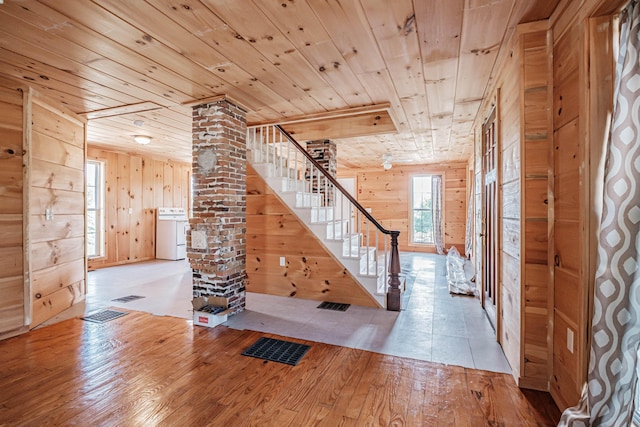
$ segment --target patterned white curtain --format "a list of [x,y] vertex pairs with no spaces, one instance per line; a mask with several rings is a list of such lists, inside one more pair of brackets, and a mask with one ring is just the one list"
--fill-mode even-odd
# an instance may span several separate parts
[[588,381],[584,386],[581,400],[577,406],[566,410],[563,414],[559,425],[576,427],[630,426],[634,408],[634,397],[637,380],[636,366],[640,336],[639,310],[640,306],[640,272],[639,268],[640,232],[640,64],[638,55],[640,51],[640,5],[634,0],[622,12],[620,18],[620,51],[617,63],[613,119],[607,150],[602,217],[599,234],[598,261],[595,282],[592,335]]
[[444,249],[442,225],[442,175],[432,175],[432,216],[434,236],[434,242],[436,250],[438,254],[444,254]]

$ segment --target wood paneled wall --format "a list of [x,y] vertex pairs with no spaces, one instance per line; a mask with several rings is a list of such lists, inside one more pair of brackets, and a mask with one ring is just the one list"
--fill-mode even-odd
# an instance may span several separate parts
[[520,49],[522,57],[521,78],[521,113],[522,117],[521,136],[522,163],[521,172],[521,187],[522,233],[523,239],[521,259],[521,302],[522,330],[521,363],[522,369],[520,383],[521,387],[548,390],[550,367],[550,351],[549,346],[551,330],[550,317],[551,293],[548,259],[549,236],[552,228],[549,222],[552,174],[552,130],[551,111],[552,91],[550,71],[551,67],[551,35],[548,29],[548,21],[518,26]]
[[157,207],[180,207],[188,210],[190,206],[190,187],[191,165],[129,154],[109,151],[96,147],[88,147],[87,158],[104,162],[105,166],[105,221],[104,256],[90,259],[88,263],[90,269],[136,262],[155,258],[155,231],[156,211]]
[[454,163],[434,165],[393,165],[392,169],[386,171],[381,168],[370,170],[346,169],[338,169],[338,177],[356,177],[356,198],[363,207],[371,209],[371,213],[382,225],[388,229],[400,231],[399,242],[399,250],[404,251],[427,252],[435,252],[434,245],[423,245],[411,243],[409,230],[410,224],[410,204],[411,176],[423,174],[441,174],[443,178],[443,228],[445,248],[456,247],[460,253],[464,253],[466,225],[467,187],[467,163]]
[[34,94],[31,104],[31,130],[29,167],[30,171],[29,206],[29,237],[31,292],[33,304],[31,327],[36,326],[84,299],[86,291],[85,238],[85,180],[84,171],[86,136],[86,121],[65,110],[51,105]]
[[[553,375],[551,381],[551,390],[562,408],[577,402],[584,377],[581,371],[579,359],[585,349],[586,321],[584,303],[588,299],[585,272],[582,266],[582,254],[586,249],[586,243],[582,233],[582,208],[585,202],[581,190],[581,181],[585,178],[580,166],[582,162],[580,130],[583,125],[580,115],[581,92],[581,64],[584,53],[582,43],[584,35],[582,25],[576,22],[554,41],[554,65],[553,70],[554,92],[554,168],[555,172],[554,193],[554,248],[555,266],[553,274],[555,282],[554,297]],[[570,330],[575,336],[574,352],[567,349],[567,335]]]
[[[247,164],[247,196],[246,200],[247,236],[246,272],[248,276],[247,291],[322,301],[330,301],[364,306],[379,307],[376,301],[360,285],[345,268],[341,266],[316,238],[275,194],[251,166]],[[285,257],[286,266],[280,267],[280,257]]]
[[[614,62],[613,55],[613,17],[623,4],[623,0],[586,0],[582,2],[563,0],[549,21],[550,33],[545,38],[536,30],[537,22],[519,27],[519,46],[501,65],[493,92],[499,93],[502,158],[502,203],[501,210],[502,232],[500,308],[502,325],[500,340],[520,385],[541,388],[546,373],[551,394],[561,409],[576,404],[587,375],[590,338],[591,304],[595,271],[597,236],[601,207],[603,167],[603,147],[606,141],[607,124],[612,108]],[[520,192],[519,212],[512,212],[517,188]],[[516,144],[513,139],[519,126],[521,140]],[[548,73],[538,73],[546,67]]]
[[[602,157],[609,117],[612,110],[614,61],[613,52],[613,15],[625,2],[621,0],[587,0],[579,3],[563,0],[551,19],[553,26],[553,97],[554,165],[555,176],[554,189],[554,231],[551,249],[555,266],[551,271],[554,282],[552,355],[553,361],[550,389],[552,395],[561,410],[578,402],[582,387],[586,380],[589,354],[593,285],[595,275],[597,235],[601,210],[603,171],[604,163]],[[569,349],[567,336],[573,334],[573,349]]]
[[521,248],[522,244],[521,221],[521,207],[520,192],[522,183],[521,174],[521,130],[522,112],[520,107],[522,99],[520,76],[521,56],[519,38],[517,34],[511,42],[510,53],[504,63],[493,100],[497,99],[498,125],[498,145],[500,157],[498,177],[500,206],[498,206],[499,250],[498,268],[499,272],[497,304],[499,341],[512,369],[512,373],[518,384],[522,374],[521,357],[521,348],[523,344],[521,332],[522,317],[521,272]]
[[84,299],[86,277],[84,234],[85,236],[85,194],[84,171],[86,131],[86,120],[43,97],[28,87],[0,78],[0,234],[2,238],[0,249],[2,267],[0,274],[0,337],[7,337],[36,326]]
[[[489,115],[493,103],[497,103],[498,125],[498,144],[500,155],[498,179],[500,186],[498,213],[500,248],[497,310],[498,314],[498,337],[519,386],[547,390],[550,369],[549,346],[550,321],[549,316],[550,293],[548,267],[549,197],[551,126],[550,39],[547,21],[520,25],[510,45],[510,51],[504,61],[492,92],[483,109],[483,118]],[[480,191],[475,215],[480,216],[482,195]],[[483,173],[477,173],[476,178],[481,187]],[[477,270],[482,271],[481,262]],[[481,124],[476,131],[481,132]],[[481,154],[477,146],[477,156]]]
[[24,187],[23,172],[23,144],[24,132],[23,127],[24,105],[23,92],[19,90],[19,85],[0,79],[0,237],[0,321],[0,338],[24,331],[30,309],[30,302],[25,275],[26,264],[24,259],[23,216],[24,211],[23,192]]

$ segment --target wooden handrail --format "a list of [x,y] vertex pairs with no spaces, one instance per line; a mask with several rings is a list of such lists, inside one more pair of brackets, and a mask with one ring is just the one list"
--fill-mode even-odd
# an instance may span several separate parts
[[379,231],[385,234],[390,235],[395,232],[399,234],[399,231],[392,230],[388,230],[377,221],[358,201],[341,186],[335,178],[328,173],[325,168],[321,165],[309,154],[307,150],[300,145],[294,138],[279,125],[274,125],[293,145],[297,147],[300,152],[317,168],[318,168],[323,175],[367,218],[370,222],[374,224]]
[[390,235],[391,239],[391,250],[389,262],[389,277],[387,295],[387,310],[392,311],[400,311],[401,307],[399,274],[401,270],[399,258],[398,243],[398,238],[401,231],[393,230],[388,230],[381,225],[359,202],[344,189],[332,175],[309,154],[307,150],[300,145],[294,138],[279,125],[273,126],[280,131],[298,150],[302,154],[323,174],[325,178],[337,188],[378,230],[384,234]]

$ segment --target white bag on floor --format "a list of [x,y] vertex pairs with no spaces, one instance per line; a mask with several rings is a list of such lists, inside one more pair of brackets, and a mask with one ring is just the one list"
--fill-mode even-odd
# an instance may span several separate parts
[[475,275],[475,270],[471,261],[461,256],[456,248],[452,246],[449,250],[447,256],[447,277],[450,293],[469,295],[475,295],[476,290],[473,282],[471,281]]

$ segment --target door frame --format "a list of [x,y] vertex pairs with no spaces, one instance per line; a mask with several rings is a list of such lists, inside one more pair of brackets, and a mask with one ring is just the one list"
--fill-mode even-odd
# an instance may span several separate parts
[[[501,330],[501,318],[500,314],[501,308],[501,272],[500,268],[501,264],[502,210],[502,195],[500,190],[501,174],[500,172],[502,163],[499,112],[500,88],[498,88],[495,99],[487,116],[483,122],[481,135],[479,143],[481,144],[480,154],[482,160],[480,165],[481,173],[481,223],[482,229],[480,230],[482,246],[481,269],[480,273],[482,277],[482,281],[480,289],[480,302],[490,322],[495,329],[496,337],[496,341],[500,342]],[[487,236],[486,234],[487,230],[485,212],[486,195],[485,188],[486,177],[484,161],[484,130],[486,122],[493,116],[495,116],[495,120],[494,131],[496,136],[495,153],[495,198],[494,202],[495,210],[495,225],[496,229],[493,234],[495,241],[495,252],[494,256],[495,274],[495,286],[493,299],[495,308],[495,317],[493,321],[489,313],[485,307],[485,274],[487,266],[486,248]]]

